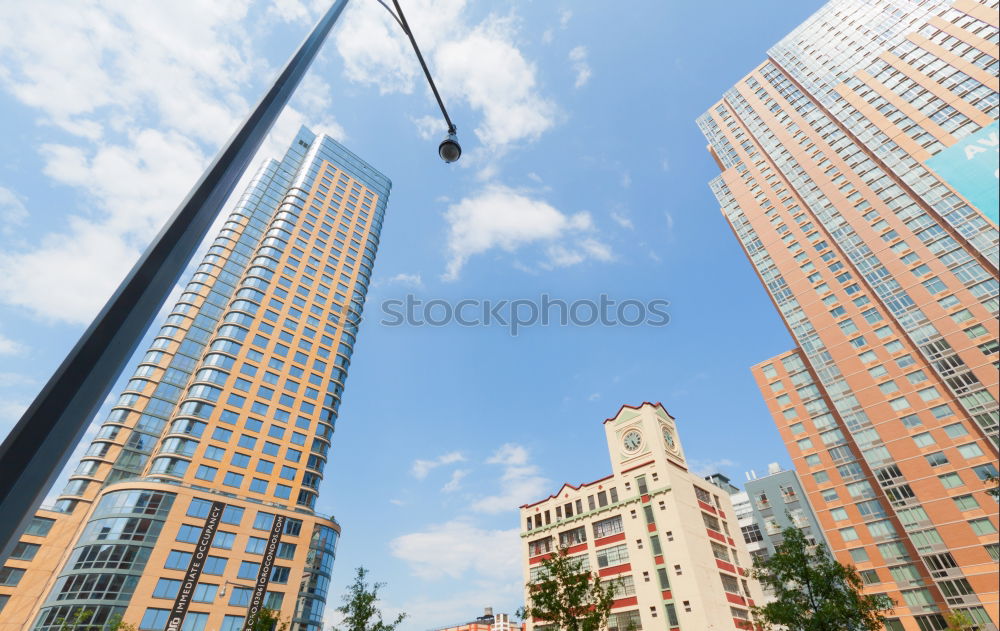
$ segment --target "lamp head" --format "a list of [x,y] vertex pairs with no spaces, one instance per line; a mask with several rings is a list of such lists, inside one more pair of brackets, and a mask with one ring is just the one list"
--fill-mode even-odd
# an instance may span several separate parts
[[457,139],[457,135],[454,131],[450,131],[445,139],[440,143],[438,152],[442,160],[447,163],[452,163],[456,161],[460,158],[462,151],[461,147]]

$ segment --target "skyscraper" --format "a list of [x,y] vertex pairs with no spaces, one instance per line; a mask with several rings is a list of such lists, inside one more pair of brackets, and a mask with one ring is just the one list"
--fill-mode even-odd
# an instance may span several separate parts
[[[527,598],[531,595],[529,584],[545,578],[542,561],[563,548],[581,570],[592,571],[614,586],[614,598],[607,626],[609,631],[701,629],[729,630],[752,629],[750,607],[762,603],[759,585],[748,576],[751,559],[737,529],[735,515],[728,494],[689,470],[674,420],[659,403],[646,403],[636,406],[622,406],[616,415],[603,423],[612,466],[612,474],[581,485],[565,484],[549,497],[521,507],[524,576]],[[553,628],[543,620],[527,620],[529,631],[542,631]]]
[[0,576],[0,629],[57,629],[61,620],[83,615],[92,623],[102,623],[119,614],[142,630],[237,630],[262,606],[275,609],[299,631],[319,631],[340,527],[332,517],[316,514],[316,499],[328,455],[391,185],[387,178],[333,139],[301,129],[281,161],[269,160],[262,166],[211,245],[53,506],[38,513]]
[[985,477],[996,474],[998,412],[996,167],[998,99],[997,0],[833,0],[771,49],[767,58],[697,121],[723,173],[710,183],[723,212],[786,323],[798,347],[753,369],[836,557],[865,571],[868,592],[885,592],[898,602],[889,629],[943,630],[948,611],[963,610],[985,629],[997,629],[997,502],[986,493]]

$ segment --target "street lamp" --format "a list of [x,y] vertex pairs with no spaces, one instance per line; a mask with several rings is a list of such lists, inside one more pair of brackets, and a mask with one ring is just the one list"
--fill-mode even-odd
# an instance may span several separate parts
[[[109,391],[216,218],[272,126],[294,92],[345,7],[348,0],[335,0],[311,31],[263,97],[224,146],[58,368],[0,446],[0,564],[5,562],[17,541],[71,455]],[[439,156],[446,162],[453,162],[461,156],[455,130],[397,0],[393,0],[398,15],[392,14],[410,40],[448,126],[448,137],[439,147]]]

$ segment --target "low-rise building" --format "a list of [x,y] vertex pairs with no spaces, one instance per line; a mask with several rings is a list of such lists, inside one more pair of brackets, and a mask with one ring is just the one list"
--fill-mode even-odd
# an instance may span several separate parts
[[512,621],[510,615],[505,613],[494,614],[492,607],[486,607],[483,615],[473,620],[435,629],[432,631],[526,631],[524,622],[518,622]]
[[[729,494],[742,538],[752,559],[759,556],[766,559],[771,556],[782,541],[782,531],[793,526],[801,530],[810,543],[821,543],[830,548],[795,470],[784,470],[775,462],[768,466],[767,475],[760,477],[753,471],[747,472],[747,480],[742,491],[730,482],[729,478],[717,472],[705,478]],[[765,603],[772,599],[772,595],[764,590]]]
[[[525,593],[530,596],[529,584],[539,578],[543,560],[562,547],[581,561],[581,567],[598,573],[605,580],[617,579],[615,599],[608,625],[610,630],[695,629],[734,630],[751,628],[750,607],[762,600],[759,587],[748,577],[749,555],[736,529],[736,517],[728,495],[689,470],[673,417],[658,403],[644,403],[636,407],[623,406],[615,416],[603,421],[613,472],[593,482],[577,485],[565,484],[552,496],[521,507]],[[546,626],[543,620],[527,620],[527,631]]]

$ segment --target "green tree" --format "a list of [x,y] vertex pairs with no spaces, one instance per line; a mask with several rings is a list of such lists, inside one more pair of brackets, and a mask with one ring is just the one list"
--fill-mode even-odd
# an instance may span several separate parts
[[252,627],[253,631],[287,631],[289,625],[287,621],[281,621],[279,611],[263,607],[257,615]]
[[763,606],[753,606],[755,618],[766,629],[785,628],[789,631],[883,631],[886,613],[892,611],[893,601],[885,595],[863,595],[861,577],[854,567],[842,565],[832,558],[824,545],[810,545],[799,529],[791,527],[782,531],[783,541],[777,547],[774,555],[767,559],[755,558],[752,576],[774,593],[776,600]]
[[377,605],[379,598],[378,593],[384,587],[386,583],[373,583],[369,585],[367,581],[368,570],[363,567],[357,567],[355,581],[348,588],[343,597],[343,605],[336,610],[344,616],[341,626],[331,626],[332,631],[394,631],[397,627],[406,617],[406,613],[401,613],[390,623],[384,622],[381,612]]
[[94,614],[94,610],[84,609],[79,609],[69,618],[61,618],[55,621],[59,626],[56,631],[89,631],[95,627],[89,623]]
[[970,617],[964,612],[952,612],[945,617],[948,625],[946,631],[974,631],[978,628]]
[[1000,499],[1000,479],[992,475],[988,475],[984,481],[989,487],[986,492],[990,495],[996,499]]
[[569,557],[566,548],[561,548],[558,552],[543,560],[540,578],[528,585],[528,603],[517,613],[522,619],[533,618],[544,621],[562,631],[598,631],[606,626],[614,598],[615,581],[602,582],[597,574],[581,569],[580,561]]
[[122,614],[114,614],[108,621],[106,625],[101,631],[137,631],[136,625],[124,622]]

